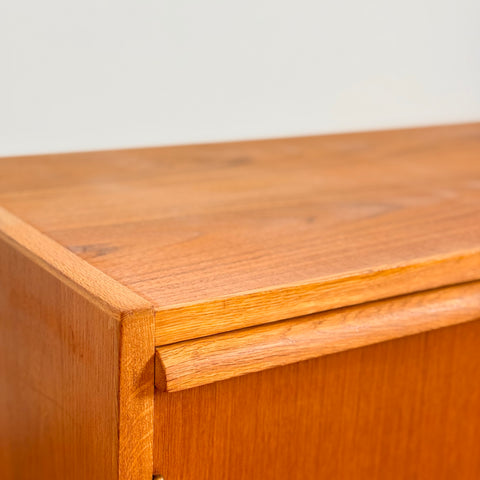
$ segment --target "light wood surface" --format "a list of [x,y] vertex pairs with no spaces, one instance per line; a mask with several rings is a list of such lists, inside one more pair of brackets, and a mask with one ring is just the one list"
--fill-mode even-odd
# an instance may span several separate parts
[[0,204],[103,272],[150,302],[155,308],[157,346],[413,292],[480,279],[480,124],[467,125],[211,145],[157,148],[0,159]]
[[[151,480],[153,472],[169,480],[223,480],[351,478],[385,479],[426,478],[478,478],[480,433],[480,352],[479,291],[480,274],[480,124],[262,141],[0,159],[0,480]],[[157,390],[154,394],[155,346],[157,350]]]
[[150,480],[152,473],[153,410],[153,333],[154,319],[152,305],[6,211],[0,208],[0,476],[2,480],[58,479],[87,480]]
[[156,349],[157,366],[155,373],[156,387],[163,391],[176,391],[278,366],[284,365],[366,345],[439,328],[480,318],[480,281],[454,286],[326,312],[284,321],[160,347]]
[[155,430],[154,471],[168,480],[276,480],[286,478],[302,480],[357,479],[380,480],[430,479],[441,480],[477,480],[480,472],[480,381],[480,321],[475,321],[264,371],[173,393],[155,392]]

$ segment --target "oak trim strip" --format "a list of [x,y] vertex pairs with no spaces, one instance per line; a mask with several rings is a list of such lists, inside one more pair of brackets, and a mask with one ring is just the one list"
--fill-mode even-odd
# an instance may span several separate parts
[[159,390],[172,392],[194,387],[241,375],[392,339],[473,320],[480,318],[480,282],[477,281],[354,306],[292,319],[285,321],[212,336],[196,340],[186,341],[156,348],[156,386]]

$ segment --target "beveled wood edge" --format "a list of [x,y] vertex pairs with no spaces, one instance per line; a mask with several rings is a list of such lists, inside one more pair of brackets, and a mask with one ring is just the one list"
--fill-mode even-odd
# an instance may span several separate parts
[[152,304],[125,286],[116,281],[46,235],[0,206],[0,237],[20,251],[34,262],[40,265],[56,277],[106,312],[118,317],[125,313],[153,309]]
[[416,263],[389,267],[378,271],[368,271],[350,276],[296,285],[278,286],[265,290],[241,293],[235,296],[198,303],[165,308],[155,306],[155,345],[160,346],[268,323],[383,299],[473,281],[480,280],[480,249],[456,252],[449,255],[428,258]]
[[156,350],[156,386],[158,390],[173,392],[304,360],[460,323],[480,319],[480,281],[476,281],[387,299],[264,325],[159,347]]
[[127,287],[121,284],[5,209],[0,206],[0,236],[30,258],[102,309],[119,318],[130,312],[154,309],[154,345],[159,346],[221,333],[376,300],[480,279],[480,249],[429,259],[415,264],[398,266],[378,271],[370,271],[348,277],[295,285],[279,286],[260,291],[246,292],[227,298],[214,299],[210,301],[164,308],[154,305]]
[[117,405],[111,405],[118,410],[118,480],[134,478],[150,480],[153,470],[154,348],[154,309],[151,303],[91,265],[87,262],[2,207],[0,207],[0,241],[6,242],[31,261],[39,266],[118,322],[120,328],[119,347],[119,363],[117,371],[119,388],[117,400]]

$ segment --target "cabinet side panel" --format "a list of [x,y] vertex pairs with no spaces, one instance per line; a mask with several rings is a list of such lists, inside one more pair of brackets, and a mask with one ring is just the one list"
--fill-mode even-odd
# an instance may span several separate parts
[[0,239],[0,479],[5,480],[103,480],[118,479],[118,444],[119,322],[110,314],[103,311],[13,247]]
[[476,479],[480,477],[480,348],[480,319],[470,322],[310,360],[173,393],[155,392],[154,471],[168,480],[274,480],[285,478],[308,480],[335,479]]

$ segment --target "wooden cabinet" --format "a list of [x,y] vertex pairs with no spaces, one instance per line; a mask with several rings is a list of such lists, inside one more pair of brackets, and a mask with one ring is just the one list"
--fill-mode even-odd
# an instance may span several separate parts
[[477,479],[480,472],[480,123],[456,126],[220,144],[51,155],[0,159],[0,478],[7,480],[150,480],[154,474],[167,480],[346,479]]

